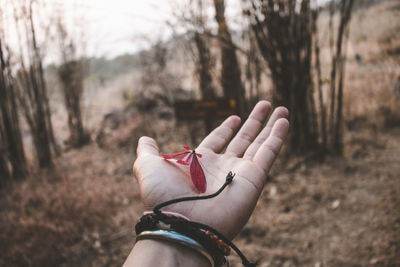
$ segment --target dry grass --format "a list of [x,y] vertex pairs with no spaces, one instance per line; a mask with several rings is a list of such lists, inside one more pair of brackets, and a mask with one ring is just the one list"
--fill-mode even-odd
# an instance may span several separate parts
[[0,234],[1,266],[52,266],[59,265],[64,262],[73,262],[78,258],[86,257],[89,250],[93,254],[101,252],[103,239],[123,230],[132,230],[132,224],[137,218],[140,213],[139,197],[135,183],[129,172],[129,163],[122,157],[115,157],[115,153],[104,153],[93,144],[80,151],[70,151],[57,161],[57,170],[38,173],[20,183],[12,185],[3,192],[0,203],[0,223],[2,230]]
[[[400,100],[399,82],[400,72],[400,54],[398,50],[400,44],[400,9],[397,1],[386,1],[381,4],[371,6],[367,8],[358,10],[353,14],[350,26],[350,39],[347,45],[347,54],[344,97],[344,113],[348,121],[361,119],[377,128],[384,126],[388,116],[392,116],[394,121],[400,121],[400,114],[398,110],[398,104]],[[319,26],[322,33],[320,39],[322,47],[321,52],[323,79],[329,79],[332,54],[329,47],[329,41],[328,13],[320,17]],[[327,97],[329,93],[328,83],[323,91]],[[338,15],[334,19],[337,26]]]

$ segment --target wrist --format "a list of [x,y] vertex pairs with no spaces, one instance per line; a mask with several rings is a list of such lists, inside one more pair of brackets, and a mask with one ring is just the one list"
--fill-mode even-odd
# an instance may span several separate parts
[[131,252],[124,264],[124,267],[143,266],[143,267],[152,266],[161,266],[165,267],[172,266],[190,266],[199,267],[210,266],[209,261],[204,256],[192,249],[172,242],[160,240],[142,240],[137,242]]
[[210,262],[211,266],[221,266],[226,263],[226,256],[230,254],[230,241],[211,227],[197,222],[192,222],[182,218],[180,214],[168,212],[161,212],[157,209],[154,213],[150,213],[143,216],[135,226],[135,230],[137,235],[136,240],[138,241],[148,239],[165,240],[180,244],[195,250],[204,256]]

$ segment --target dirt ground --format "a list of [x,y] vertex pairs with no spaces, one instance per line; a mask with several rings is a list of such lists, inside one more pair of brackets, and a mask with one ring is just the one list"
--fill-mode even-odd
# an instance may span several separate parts
[[253,216],[237,240],[238,245],[246,248],[247,253],[261,262],[260,266],[400,266],[400,173],[400,132],[398,128],[381,135],[376,139],[366,139],[362,133],[355,133],[348,141],[347,154],[345,159],[327,159],[321,164],[312,163],[304,165],[292,173],[278,173],[268,185]]

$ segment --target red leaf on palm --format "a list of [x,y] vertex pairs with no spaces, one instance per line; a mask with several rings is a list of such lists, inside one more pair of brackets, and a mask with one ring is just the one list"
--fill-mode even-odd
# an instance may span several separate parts
[[204,173],[196,155],[196,153],[193,153],[193,158],[190,165],[190,172],[192,181],[196,188],[202,193],[203,193],[206,191],[207,185]]
[[202,156],[201,154],[197,153],[193,150],[190,150],[190,148],[186,146],[183,147],[185,151],[173,154],[161,154],[164,158],[165,159],[177,159],[177,163],[188,166],[189,164],[190,166],[190,174],[192,181],[196,188],[200,193],[204,193],[206,190],[207,186],[205,176],[201,166],[199,162],[198,157],[201,158]]

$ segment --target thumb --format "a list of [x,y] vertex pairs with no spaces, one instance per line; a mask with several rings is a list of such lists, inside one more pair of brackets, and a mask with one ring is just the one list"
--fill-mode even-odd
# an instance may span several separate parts
[[151,138],[146,136],[142,136],[139,140],[138,142],[137,151],[137,157],[144,156],[142,155],[148,154],[155,155],[159,155],[159,149],[155,140]]

